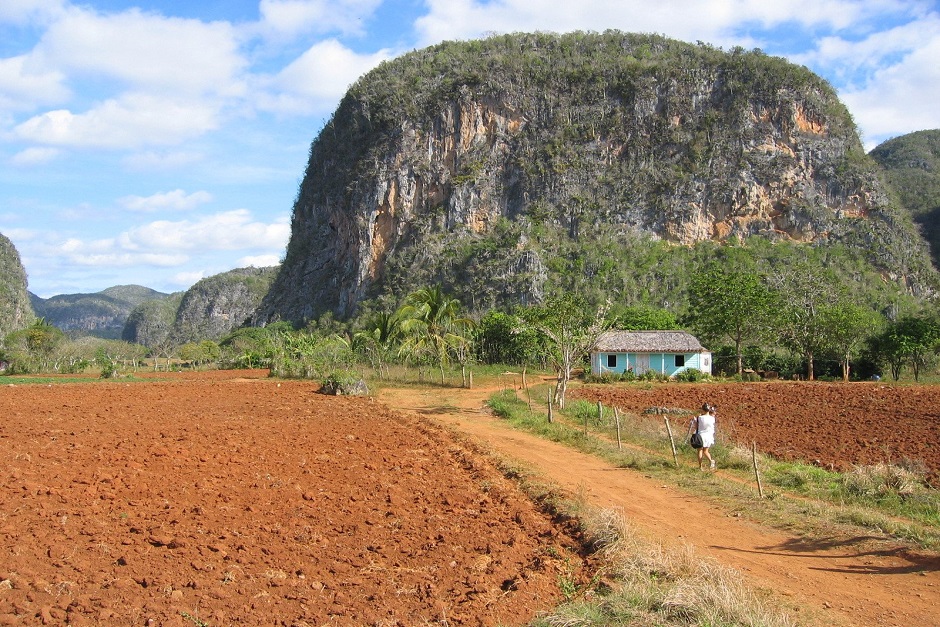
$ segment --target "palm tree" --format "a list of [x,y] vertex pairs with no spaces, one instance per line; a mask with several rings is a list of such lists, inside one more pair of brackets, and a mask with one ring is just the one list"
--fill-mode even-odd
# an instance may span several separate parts
[[372,362],[373,366],[381,375],[384,359],[401,340],[403,332],[403,317],[402,310],[400,309],[391,313],[383,311],[372,314],[367,320],[364,328],[353,335],[353,344],[355,348],[367,354]]
[[409,352],[415,355],[427,354],[434,359],[440,370],[442,387],[444,383],[444,368],[454,350],[469,343],[467,332],[473,327],[473,321],[460,315],[461,304],[458,299],[450,297],[444,293],[440,285],[429,288],[423,288],[409,295],[401,312],[404,319],[402,327],[406,334],[406,338],[402,345],[401,352]]

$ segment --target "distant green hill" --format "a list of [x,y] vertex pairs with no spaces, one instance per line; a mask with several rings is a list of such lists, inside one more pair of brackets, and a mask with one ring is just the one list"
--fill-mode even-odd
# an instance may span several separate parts
[[120,339],[123,328],[130,312],[145,301],[160,300],[166,299],[168,295],[140,285],[126,285],[107,288],[101,292],[57,295],[46,299],[30,294],[33,310],[47,322],[73,335],[88,335],[111,339]]
[[934,265],[940,269],[940,130],[924,130],[894,138],[880,144],[869,155],[884,168],[886,178],[904,207],[911,213],[914,220],[920,227],[930,247]]

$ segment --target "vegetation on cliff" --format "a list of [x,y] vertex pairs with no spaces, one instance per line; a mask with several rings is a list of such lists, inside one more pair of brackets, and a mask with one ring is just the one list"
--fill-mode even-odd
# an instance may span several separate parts
[[143,303],[130,314],[122,335],[122,339],[151,347],[177,347],[188,343],[206,340],[217,341],[246,322],[254,312],[263,297],[268,291],[276,272],[277,267],[261,268],[250,267],[235,269],[200,280],[185,292],[176,293],[161,301],[150,301]]
[[24,328],[32,322],[34,315],[27,290],[27,275],[20,259],[19,254],[12,242],[0,233],[0,339],[10,333]]

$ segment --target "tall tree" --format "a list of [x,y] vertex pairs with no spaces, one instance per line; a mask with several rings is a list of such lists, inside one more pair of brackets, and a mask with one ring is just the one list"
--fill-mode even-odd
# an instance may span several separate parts
[[843,300],[834,304],[822,306],[821,311],[822,324],[826,331],[827,342],[832,349],[839,357],[844,381],[848,381],[850,377],[850,364],[853,356],[865,342],[871,336],[876,332],[881,321],[877,313],[867,308],[854,303]]
[[641,305],[627,307],[611,313],[612,325],[618,329],[635,331],[652,330],[672,330],[681,328],[672,312],[664,309]]
[[420,289],[408,296],[401,314],[404,319],[402,326],[406,336],[401,348],[402,352],[410,352],[416,355],[426,354],[432,358],[439,367],[442,387],[444,383],[444,369],[454,351],[460,346],[469,343],[469,332],[473,327],[473,321],[461,315],[461,306],[460,301],[447,295],[440,285]]
[[815,380],[814,364],[816,356],[828,348],[829,337],[824,312],[837,303],[840,296],[837,281],[824,269],[803,259],[776,273],[771,277],[772,285],[777,294],[779,309],[776,327],[785,346],[802,356],[806,364],[808,380]]
[[558,382],[555,393],[555,401],[560,408],[564,408],[566,391],[574,366],[596,345],[599,336],[610,326],[606,316],[610,306],[609,302],[596,308],[590,307],[582,297],[568,293],[549,299],[544,305],[524,310],[523,316],[527,324],[547,338],[549,350],[549,359],[556,368]]
[[35,318],[30,326],[10,334],[4,339],[4,343],[8,357],[14,362],[14,369],[34,372],[55,369],[55,361],[54,356],[56,349],[66,341],[65,334],[58,328],[46,322],[45,318]]
[[690,288],[690,304],[686,320],[688,325],[705,341],[729,341],[734,345],[737,362],[738,375],[743,372],[743,349],[748,344],[756,344],[766,337],[772,325],[773,308],[775,300],[773,294],[753,268],[730,266],[720,262],[713,262],[702,272],[692,277]]
[[901,355],[911,367],[915,381],[919,381],[919,376],[924,367],[930,364],[934,359],[940,343],[940,325],[934,317],[925,314],[904,316],[889,326],[886,332],[889,346],[894,347],[896,353]]

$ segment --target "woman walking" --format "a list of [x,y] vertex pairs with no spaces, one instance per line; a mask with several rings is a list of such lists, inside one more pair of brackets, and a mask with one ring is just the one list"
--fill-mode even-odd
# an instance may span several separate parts
[[693,419],[690,423],[689,430],[689,435],[693,434],[693,430],[701,436],[702,442],[702,446],[698,450],[699,469],[703,470],[703,463],[705,458],[709,460],[710,469],[714,470],[716,466],[715,460],[711,457],[710,448],[714,445],[717,419],[716,416],[717,411],[715,406],[705,403],[702,407],[702,414]]

